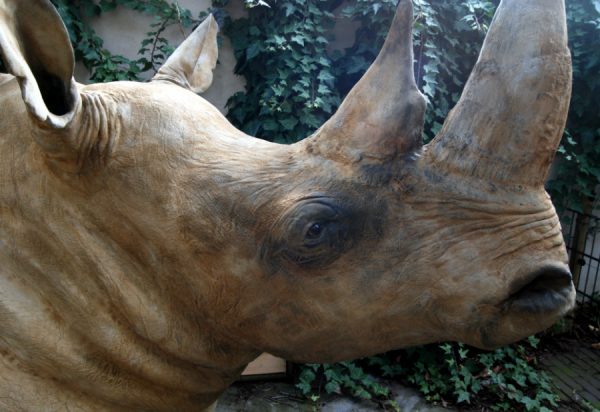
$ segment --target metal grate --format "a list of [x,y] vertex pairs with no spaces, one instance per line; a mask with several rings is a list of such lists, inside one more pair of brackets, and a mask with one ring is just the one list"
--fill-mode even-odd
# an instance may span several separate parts
[[567,210],[563,215],[563,232],[569,255],[569,261],[571,270],[573,274],[573,279],[577,292],[577,299],[580,304],[591,305],[595,307],[600,307],[600,218],[595,216],[579,213],[572,210]]

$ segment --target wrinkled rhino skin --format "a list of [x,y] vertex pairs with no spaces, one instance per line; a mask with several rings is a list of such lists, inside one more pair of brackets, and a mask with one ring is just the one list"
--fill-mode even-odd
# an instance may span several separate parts
[[235,129],[214,107],[196,95],[210,85],[217,56],[216,24],[210,16],[178,49],[150,83],[121,82],[84,86],[73,82],[73,52],[59,16],[47,0],[0,0],[0,50],[11,75],[0,75],[0,410],[164,411],[205,410],[237,378],[247,363],[264,351],[296,361],[331,362],[440,340],[459,340],[485,349],[507,344],[548,327],[573,306],[574,295],[558,218],[543,185],[564,127],[570,94],[571,72],[562,0],[503,0],[464,93],[435,140],[423,148],[420,142],[425,103],[414,82],[411,34],[412,4],[402,0],[387,40],[377,60],[344,101],[338,112],[311,137],[292,146],[279,145],[252,138]]

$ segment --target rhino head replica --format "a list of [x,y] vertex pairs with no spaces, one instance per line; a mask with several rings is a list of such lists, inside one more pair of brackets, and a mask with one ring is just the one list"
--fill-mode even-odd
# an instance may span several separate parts
[[401,0],[390,33],[377,60],[350,93],[336,114],[308,139],[293,145],[279,145],[250,137],[236,129],[211,105],[196,94],[209,86],[217,56],[216,23],[210,16],[173,54],[150,83],[121,82],[81,86],[72,80],[74,60],[69,38],[57,12],[47,0],[0,0],[0,43],[3,60],[12,75],[0,75],[0,410],[202,410],[209,407],[250,361],[264,351],[298,362],[331,362],[429,342],[455,339],[485,349],[507,344],[550,326],[574,304],[574,293],[559,221],[543,185],[563,130],[570,96],[571,74],[563,0],[503,0],[464,92],[436,138],[424,148],[420,142],[426,102],[415,85],[411,37],[412,4]]

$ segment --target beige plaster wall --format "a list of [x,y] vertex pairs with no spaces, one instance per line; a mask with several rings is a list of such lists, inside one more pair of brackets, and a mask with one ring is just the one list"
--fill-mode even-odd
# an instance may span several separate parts
[[[147,32],[151,30],[152,17],[123,8],[118,8],[114,11],[106,13],[91,22],[98,35],[104,40],[104,46],[113,53],[122,55],[128,58],[136,58],[142,40]],[[233,69],[235,65],[235,60],[229,40],[223,35],[223,41],[219,50],[219,63],[215,71],[213,84],[202,96],[212,103],[223,112],[225,112],[225,105],[228,98],[236,92],[244,89],[244,78],[234,74]],[[210,0],[178,0],[180,7],[189,9],[193,16],[197,16],[199,12],[208,9],[210,5]],[[180,44],[189,33],[189,31],[184,32],[178,27],[172,27],[167,31],[166,36],[174,46]],[[85,82],[89,79],[89,72],[79,63],[75,76],[78,81]],[[233,16],[238,16],[244,12],[241,2],[232,2],[232,7],[229,11]]]

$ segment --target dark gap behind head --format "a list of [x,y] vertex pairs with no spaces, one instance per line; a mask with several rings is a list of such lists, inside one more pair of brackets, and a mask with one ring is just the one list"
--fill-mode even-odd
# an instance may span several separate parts
[[55,115],[60,116],[67,114],[73,108],[73,97],[70,95],[69,84],[65,84],[59,77],[42,69],[33,71],[45,104],[49,111]]

